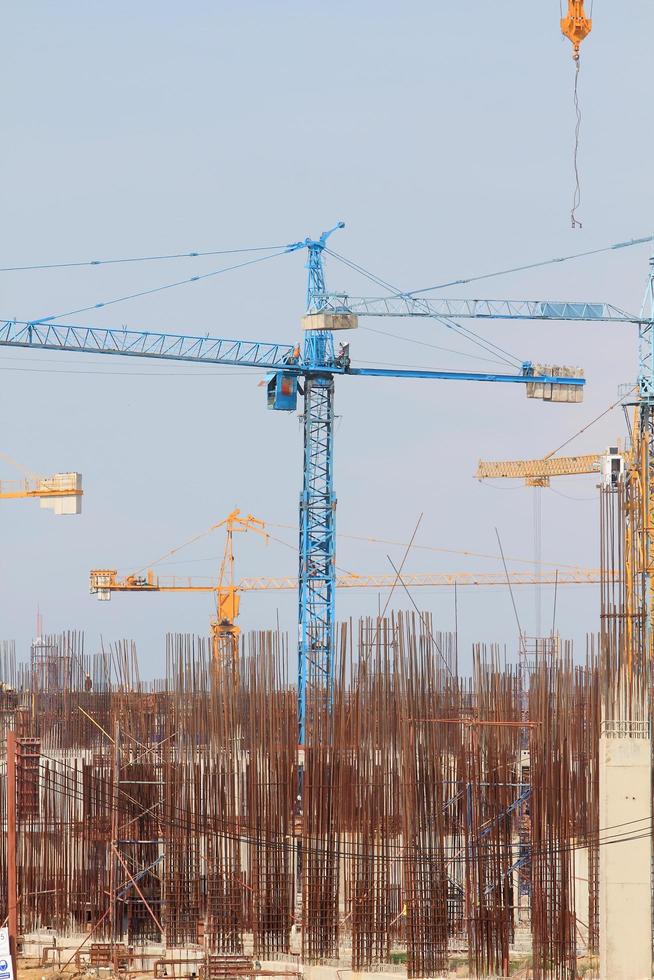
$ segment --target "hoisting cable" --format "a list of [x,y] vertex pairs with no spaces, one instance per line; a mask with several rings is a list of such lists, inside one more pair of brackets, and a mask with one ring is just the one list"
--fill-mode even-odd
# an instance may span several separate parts
[[424,615],[420,610],[415,600],[402,577],[401,570],[397,568],[390,555],[386,555],[387,559],[396,575],[396,579],[402,586],[413,606],[415,611],[418,616],[421,623],[450,676],[454,679],[454,674],[445,657],[441,648],[435,639],[427,621],[425,619]]
[[511,601],[518,629],[519,636],[522,637],[523,633],[517,608],[505,557],[498,529],[495,526],[495,531],[501,556]]
[[581,197],[578,163],[579,140],[581,121],[581,113],[578,95],[578,89],[580,65],[579,55],[581,42],[585,39],[592,29],[592,19],[585,16],[584,5],[584,0],[568,0],[568,8],[566,17],[561,16],[560,24],[562,34],[570,40],[573,46],[572,56],[575,63],[574,96],[574,105],[576,116],[573,162],[575,179],[575,187],[570,215],[572,228],[581,228],[583,224],[576,218],[576,211],[579,206]]
[[561,444],[542,458],[546,460],[553,457],[565,447],[582,434],[589,428],[624,402],[624,399],[630,395],[631,391],[625,395],[622,395],[602,412],[587,423]]
[[582,222],[577,219],[576,212],[580,204],[581,198],[581,193],[579,172],[578,165],[578,158],[580,138],[581,117],[581,112],[578,94],[578,88],[580,68],[580,61],[578,56],[575,61],[574,102],[576,117],[574,144],[573,162],[575,181],[575,187],[573,195],[573,202],[570,214],[572,228],[582,228]]

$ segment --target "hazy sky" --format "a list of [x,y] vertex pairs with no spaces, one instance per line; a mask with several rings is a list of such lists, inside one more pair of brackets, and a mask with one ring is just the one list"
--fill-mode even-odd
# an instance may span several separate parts
[[[628,19],[621,4],[595,3],[593,33],[583,46],[580,91],[583,116],[580,161],[583,230],[572,231],[573,67],[569,43],[559,36],[559,4],[507,2],[253,2],[37,2],[22,0],[4,6],[0,266],[270,245],[295,241],[344,219],[348,226],[331,240],[335,250],[405,290],[589,249],[652,232],[650,99],[653,5],[632,0]],[[236,541],[240,575],[296,574],[296,515],[301,476],[301,431],[297,416],[267,411],[258,372],[0,349],[1,450],[40,474],[75,468],[84,474],[84,515],[57,519],[32,501],[2,502],[2,637],[17,639],[20,656],[27,656],[38,603],[48,631],[83,627],[91,653],[103,639],[135,638],[147,675],[161,675],[166,631],[204,632],[212,607],[210,596],[124,595],[102,604],[88,595],[88,569],[103,566],[131,572],[210,526],[236,506],[265,520],[288,546],[243,535]],[[606,408],[636,371],[635,329],[616,325],[483,324],[478,331],[523,359],[583,365],[589,380],[583,405],[529,403],[519,386],[357,379],[338,379],[335,483],[338,497],[338,565],[359,572],[389,572],[405,549],[349,536],[407,541],[422,513],[417,545],[497,556],[496,526],[508,556],[530,560],[534,550],[532,492],[517,485],[480,485],[473,477],[478,458],[529,457],[549,453]],[[69,318],[68,322],[292,342],[299,336],[305,284],[302,253]],[[230,260],[211,258],[0,274],[0,316],[24,319],[69,311],[220,268]],[[640,247],[448,290],[447,295],[600,300],[638,310],[647,272],[648,248]],[[353,361],[483,370],[489,362],[435,321],[369,321],[350,336]],[[593,478],[561,480],[542,495],[543,557],[548,563],[598,565],[598,507]],[[517,629],[507,590],[464,590],[458,595],[462,653],[479,639],[515,645]],[[582,587],[559,594],[558,627],[579,644],[598,623],[597,589]],[[292,593],[243,596],[242,629],[281,624],[294,631],[297,604]],[[163,574],[215,575],[223,541],[220,534],[205,538],[158,569]],[[410,571],[499,570],[499,561],[422,548],[412,551],[405,568]],[[615,410],[572,443],[568,451],[598,451],[624,433],[623,417]],[[453,594],[447,589],[413,593],[441,629],[453,626]],[[331,259],[326,269],[330,287],[374,296],[380,290]],[[338,594],[339,616],[375,614],[379,597],[366,593]],[[521,624],[534,631],[534,591],[516,592]],[[548,626],[553,596],[546,589],[543,602]],[[0,477],[15,475],[0,459]]]

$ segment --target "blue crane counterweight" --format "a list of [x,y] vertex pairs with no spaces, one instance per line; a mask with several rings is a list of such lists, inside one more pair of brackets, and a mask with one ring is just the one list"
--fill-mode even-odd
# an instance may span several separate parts
[[525,361],[513,374],[486,373],[392,368],[351,367],[348,344],[335,353],[333,331],[356,327],[358,316],[378,315],[432,317],[452,326],[449,317],[540,320],[608,320],[633,322],[635,318],[605,304],[516,301],[418,299],[402,294],[387,299],[355,298],[326,291],[322,256],[329,236],[344,224],[340,223],[316,240],[308,238],[288,247],[288,252],[306,248],[308,278],[303,351],[296,345],[66,325],[53,322],[7,321],[0,325],[0,346],[131,356],[220,365],[241,365],[268,372],[267,396],[269,408],[291,412],[296,408],[298,392],[304,396],[303,427],[304,431],[303,480],[299,512],[298,669],[298,743],[305,741],[307,714],[307,689],[315,683],[331,702],[335,617],[335,522],[336,500],[333,483],[334,433],[334,378],[338,375],[415,379],[480,381],[524,384],[530,396],[555,401],[578,400],[585,382],[579,373],[542,368]]

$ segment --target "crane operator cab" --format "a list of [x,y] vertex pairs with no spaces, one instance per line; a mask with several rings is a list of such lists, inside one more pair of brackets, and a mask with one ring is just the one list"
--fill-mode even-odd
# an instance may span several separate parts
[[[267,391],[267,407],[272,410],[292,412],[297,409],[298,379],[294,373],[287,372],[283,370],[267,373],[265,382]],[[285,363],[296,364],[300,361],[300,345],[296,344],[284,359]]]
[[601,458],[600,470],[601,472],[601,485],[608,487],[615,487],[623,482],[625,473],[625,463],[624,456],[619,447],[609,447]]
[[272,410],[293,412],[297,407],[298,383],[297,376],[281,371],[266,375],[267,395],[267,407]]

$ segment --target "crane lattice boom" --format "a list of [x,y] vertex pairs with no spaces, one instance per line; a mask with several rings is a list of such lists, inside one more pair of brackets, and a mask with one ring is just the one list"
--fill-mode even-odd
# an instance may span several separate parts
[[479,461],[476,476],[479,480],[504,478],[511,479],[523,479],[527,481],[548,481],[542,485],[548,485],[550,477],[585,474],[599,473],[601,466],[602,454],[588,454],[579,456],[553,457],[527,460]]
[[353,297],[346,294],[328,293],[325,298],[325,309],[365,316],[402,317],[431,317],[449,319],[497,319],[527,321],[552,320],[634,323],[641,323],[641,317],[624,311],[612,304],[574,301],[459,299],[442,297],[416,297],[405,293],[386,297]]
[[[157,576],[151,569],[142,575],[128,575],[120,578],[114,569],[95,569],[90,572],[90,592],[102,599],[109,599],[114,592],[182,592],[219,593],[223,587],[215,583],[205,583],[191,577],[175,576]],[[453,573],[402,573],[401,583],[408,588],[423,587],[480,586],[507,586],[507,578],[504,572],[457,572]],[[512,586],[594,584],[601,582],[601,570],[580,567],[558,571],[554,570],[538,574],[531,572],[509,572],[509,580]],[[400,582],[395,574],[368,575],[347,574],[336,576],[335,584],[338,589],[356,589],[371,588],[383,590],[399,586]],[[233,586],[234,592],[273,591],[295,591],[298,587],[298,579],[293,577],[245,577]]]

